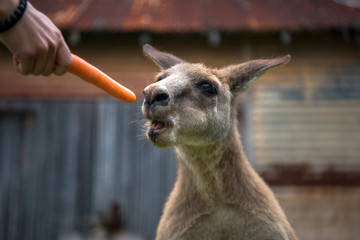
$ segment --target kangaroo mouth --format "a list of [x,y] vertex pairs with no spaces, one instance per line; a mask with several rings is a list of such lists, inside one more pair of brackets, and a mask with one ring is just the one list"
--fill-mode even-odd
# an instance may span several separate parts
[[164,126],[166,125],[165,122],[156,120],[155,120],[151,122],[151,126],[150,131],[158,131],[166,127]]
[[149,138],[152,142],[156,143],[159,138],[162,138],[167,135],[168,130],[170,130],[173,125],[171,121],[156,120],[152,120],[149,125],[148,131],[147,134]]

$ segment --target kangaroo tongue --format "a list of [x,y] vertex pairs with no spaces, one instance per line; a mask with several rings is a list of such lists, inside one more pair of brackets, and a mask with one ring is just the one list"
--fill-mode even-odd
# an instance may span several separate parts
[[156,130],[160,129],[164,127],[164,123],[160,121],[157,121],[155,120],[152,125],[152,127],[155,131]]

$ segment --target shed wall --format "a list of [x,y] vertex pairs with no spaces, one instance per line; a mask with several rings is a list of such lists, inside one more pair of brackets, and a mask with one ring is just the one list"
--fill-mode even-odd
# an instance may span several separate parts
[[[152,81],[157,68],[143,57],[135,35],[110,35],[103,36],[85,36],[80,45],[73,48],[74,52],[83,57],[137,93],[139,101],[133,104],[120,103],[110,98],[100,90],[68,74],[63,77],[24,77],[14,72],[11,65],[11,56],[2,48],[0,57],[0,239],[30,239],[43,240],[54,239],[63,232],[87,228],[89,218],[107,210],[114,200],[122,206],[125,229],[140,233],[147,239],[153,239],[163,203],[172,187],[176,172],[176,161],[172,150],[160,150],[148,144],[144,138],[140,111],[141,93],[144,87]],[[360,178],[359,133],[359,98],[360,54],[358,46],[345,42],[340,36],[330,34],[308,35],[294,35],[291,44],[285,45],[274,35],[230,35],[223,36],[222,44],[217,48],[209,48],[205,36],[153,36],[153,44],[163,50],[172,52],[185,59],[194,62],[200,61],[211,66],[222,66],[256,58],[273,57],[290,53],[293,57],[289,64],[269,71],[240,99],[239,116],[243,141],[251,162],[275,191],[300,239],[353,239],[360,235],[357,225],[360,216],[359,195]]]

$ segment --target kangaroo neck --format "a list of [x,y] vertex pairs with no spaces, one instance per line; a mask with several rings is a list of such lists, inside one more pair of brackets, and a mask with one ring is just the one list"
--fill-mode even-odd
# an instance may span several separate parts
[[192,186],[204,197],[219,201],[229,201],[225,196],[233,196],[235,191],[239,190],[241,184],[245,184],[246,179],[250,174],[247,173],[251,170],[243,151],[239,136],[236,131],[228,136],[225,140],[212,143],[205,146],[180,146],[175,148],[179,159],[179,176],[178,180],[183,182],[179,186]]

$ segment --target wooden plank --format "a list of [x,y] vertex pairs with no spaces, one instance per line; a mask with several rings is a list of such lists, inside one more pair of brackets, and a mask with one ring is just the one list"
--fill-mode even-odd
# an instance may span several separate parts
[[297,106],[288,107],[282,106],[283,107],[275,106],[273,108],[267,107],[269,108],[258,108],[253,110],[252,113],[255,115],[260,114],[264,116],[268,116],[274,114],[281,114],[286,115],[301,114],[305,115],[306,114],[326,115],[335,114],[347,114],[356,115],[360,116],[360,107],[358,106],[342,106],[336,107],[332,106],[329,102],[328,106],[317,107],[315,106],[310,107],[306,106],[303,106],[300,104]]
[[329,142],[330,144],[334,144],[338,143],[347,142],[351,145],[357,142],[360,142],[360,132],[353,132],[349,131],[347,132],[298,132],[294,133],[288,132],[278,132],[271,135],[267,135],[263,131],[262,133],[254,134],[254,139],[262,141],[279,141],[279,144],[285,144],[292,141],[295,142],[302,142],[307,141],[311,143],[312,142],[320,141],[325,142]]
[[263,117],[259,114],[258,118],[254,117],[255,124],[264,121],[270,124],[274,123],[278,123],[297,122],[311,123],[316,122],[320,123],[327,122],[343,124],[347,124],[349,122],[358,122],[359,120],[359,115],[355,114],[337,115],[339,114],[325,114],[321,115],[313,114],[315,115],[307,114],[309,115],[299,113],[293,114],[284,114],[280,116],[276,114],[268,115],[270,116],[265,116],[266,118],[264,120],[259,117]]
[[351,100],[352,99],[340,99],[335,101],[335,100],[331,101],[331,105],[330,105],[328,100],[322,100],[310,101],[306,99],[302,100],[302,101],[298,99],[290,100],[285,101],[279,98],[263,99],[265,98],[254,98],[253,101],[254,105],[261,107],[267,108],[271,107],[288,108],[293,108],[300,107],[304,108],[306,107],[313,108],[317,108],[328,107],[329,105],[335,108],[348,107],[358,107],[360,103],[360,101],[355,99]]
[[356,123],[352,122],[347,122],[346,124],[342,123],[330,122],[325,122],[320,124],[316,122],[295,122],[284,124],[279,122],[278,123],[274,123],[267,125],[261,124],[255,126],[254,133],[257,134],[262,134],[260,133],[269,134],[275,134],[283,132],[287,132],[289,135],[289,132],[294,133],[301,132],[308,133],[312,133],[316,131],[320,133],[325,132],[330,132],[328,131],[335,132],[343,133],[345,134],[349,132],[360,132],[360,125]]
[[360,234],[360,230],[358,224],[360,221],[360,187],[354,187],[344,188],[340,187],[272,187],[290,222],[294,228],[300,240],[301,239],[334,240],[343,239],[357,239]]

